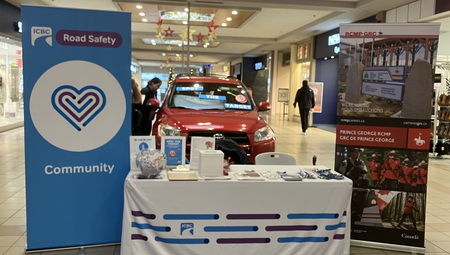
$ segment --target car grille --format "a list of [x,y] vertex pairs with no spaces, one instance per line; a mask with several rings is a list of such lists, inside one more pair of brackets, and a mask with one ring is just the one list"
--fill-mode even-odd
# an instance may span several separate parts
[[219,133],[223,135],[225,140],[226,139],[231,139],[235,141],[240,147],[244,149],[248,156],[251,152],[250,146],[250,142],[246,133],[242,132],[228,132],[206,131],[194,131],[196,132],[191,132],[188,134],[187,141],[187,153],[190,153],[190,149],[191,139],[192,136],[209,137],[214,137],[214,135]]

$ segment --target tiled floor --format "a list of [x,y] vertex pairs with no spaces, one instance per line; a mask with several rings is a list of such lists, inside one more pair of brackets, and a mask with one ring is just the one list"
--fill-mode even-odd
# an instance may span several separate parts
[[[11,255],[24,254],[26,242],[26,232],[24,160],[24,132],[23,128],[0,133],[0,254]],[[426,254],[439,255],[450,254],[450,156],[445,156],[444,159],[438,159],[430,158],[429,171],[429,179],[427,199],[426,250]],[[318,158],[317,164],[330,166],[334,166],[335,136],[333,127],[327,126],[319,126],[319,128],[310,128],[307,136],[301,135],[299,123],[286,120],[279,116],[268,118],[277,135],[276,151],[291,153],[295,155],[299,164],[311,164],[313,154]],[[111,246],[81,249],[73,249],[61,251],[44,252],[40,254],[75,255],[79,254],[96,255],[120,255],[120,247],[116,245]],[[372,255],[397,255],[410,253],[355,247],[351,247],[351,254]]]

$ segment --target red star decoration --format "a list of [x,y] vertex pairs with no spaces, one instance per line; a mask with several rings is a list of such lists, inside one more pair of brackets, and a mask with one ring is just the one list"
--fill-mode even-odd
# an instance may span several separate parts
[[158,20],[157,25],[160,27],[161,26],[163,21],[162,21],[161,17],[158,17]]
[[171,30],[170,25],[167,30],[163,30],[166,32],[166,35],[164,36],[169,37],[167,36],[173,37],[173,34],[174,30]]
[[203,40],[204,35],[201,34],[201,31],[197,36],[197,41],[200,42]]
[[213,19],[210,24],[207,26],[209,30],[209,32],[212,32],[216,30],[218,26],[219,25],[215,25]]

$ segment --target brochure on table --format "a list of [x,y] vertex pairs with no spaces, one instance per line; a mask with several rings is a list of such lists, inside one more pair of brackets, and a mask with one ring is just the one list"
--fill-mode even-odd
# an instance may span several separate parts
[[197,137],[193,136],[195,137],[191,137],[191,141],[190,160],[190,169],[193,170],[199,170],[200,156],[199,150],[214,150],[215,146],[215,138],[211,137]]
[[161,139],[161,149],[166,155],[167,163],[167,167],[175,167],[179,165],[185,165],[185,155],[186,141],[186,137],[182,136],[163,136]]

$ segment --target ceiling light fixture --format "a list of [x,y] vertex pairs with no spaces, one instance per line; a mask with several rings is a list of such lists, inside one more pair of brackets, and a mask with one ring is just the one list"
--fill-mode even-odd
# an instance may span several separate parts
[[222,23],[221,25],[224,27],[228,26],[227,25],[227,23]]
[[141,12],[138,14],[141,16],[145,16],[145,13]]
[[143,17],[142,22],[148,22],[148,20],[144,18]]
[[182,24],[187,25],[189,23],[186,21],[182,21]]
[[237,15],[239,13],[236,11],[232,11],[232,13],[231,11],[232,15]]
[[140,5],[136,5],[137,10],[138,9],[141,9],[144,8]]
[[230,22],[231,20],[232,22],[232,18],[231,17],[227,17],[226,20]]

